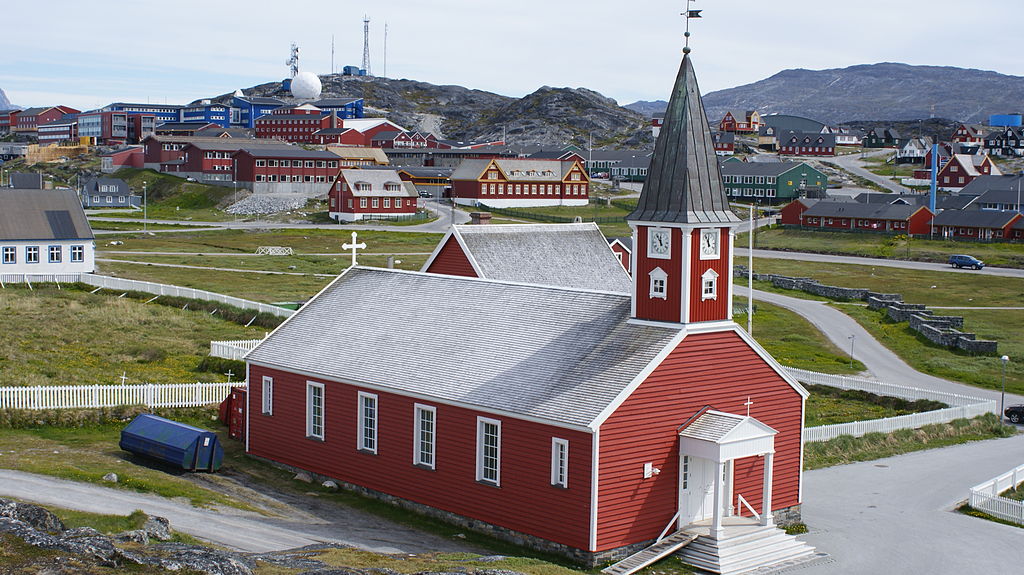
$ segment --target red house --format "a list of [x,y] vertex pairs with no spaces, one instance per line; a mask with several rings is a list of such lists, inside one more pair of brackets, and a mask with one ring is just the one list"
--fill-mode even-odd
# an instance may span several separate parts
[[332,183],[329,193],[329,217],[336,220],[349,222],[364,219],[385,219],[416,214],[418,194],[413,184],[403,181],[394,169],[341,169]]
[[723,132],[736,132],[753,133],[758,131],[762,125],[760,113],[755,110],[741,111],[743,110],[731,110],[726,112],[719,124],[718,129]]
[[[767,564],[813,552],[773,527],[776,518],[792,521],[798,517],[801,493],[801,437],[805,391],[752,339],[732,321],[732,234],[740,220],[729,210],[689,57],[685,55],[646,184],[631,222],[637,263],[630,293],[358,267],[347,270],[248,354],[247,452],[333,479],[357,491],[548,551],[561,552],[591,566],[645,547],[669,533],[664,554],[679,549],[696,533],[699,540],[683,550],[683,560],[718,569],[735,561],[738,541],[755,547],[764,535],[790,543],[757,557]],[[571,261],[574,247],[568,242],[560,252],[562,261]],[[510,243],[505,257],[530,257]]]
[[122,168],[143,168],[144,151],[142,146],[131,146],[125,148],[106,153],[100,155],[101,163],[101,171],[104,173],[111,173]]
[[562,205],[581,206],[589,204],[589,178],[580,161],[533,159],[499,159],[466,159],[451,173],[452,195],[457,203],[464,205],[484,205],[497,208]]
[[304,104],[299,106],[286,106],[274,109],[271,113],[260,117],[255,120],[255,134],[257,138],[273,138],[296,143],[318,143],[317,132],[328,129],[336,129],[342,127],[342,121],[338,117],[336,112],[326,113],[320,109],[309,104]]
[[937,214],[932,222],[936,233],[946,239],[990,240],[997,239],[1016,239],[1019,235],[1020,227],[1015,228],[1024,218],[1018,212],[1012,211],[980,210],[950,210],[944,210]]
[[972,124],[958,123],[955,127],[950,141],[974,147],[983,145],[985,134],[987,129],[985,126]]
[[778,151],[780,155],[807,156],[835,156],[835,134],[790,131],[778,134]]
[[[619,256],[610,253],[610,245],[596,223],[564,224],[460,225],[454,225],[438,245],[422,268],[422,272],[480,278],[499,281],[557,286],[567,288],[595,290],[627,294],[632,291],[632,280],[617,261]],[[516,256],[509,256],[510,245],[516,246]],[[572,257],[566,257],[567,246],[571,246]]]
[[819,201],[818,199],[806,198],[798,198],[780,209],[780,223],[784,225],[802,225],[801,217],[804,212]]
[[81,113],[79,110],[66,106],[51,106],[47,107],[35,107],[26,109],[16,113],[16,115],[11,116],[11,121],[10,131],[18,133],[36,133],[39,126],[62,119],[65,115]]
[[[232,174],[240,186],[244,186],[256,193],[294,194],[309,197],[319,196],[328,192],[332,182],[338,172],[340,160],[337,155],[327,151],[315,150],[307,150],[298,146],[253,146],[241,148],[229,156],[228,164],[233,170]],[[223,160],[212,160],[219,163]]]
[[1001,175],[1001,172],[988,155],[953,154],[947,162],[942,166],[937,175],[937,180],[939,189],[956,190],[962,188],[981,175]]
[[878,204],[851,202],[818,201],[800,214],[800,225],[804,227],[834,231],[852,230],[881,232],[885,233],[925,235],[930,233],[933,215],[926,207],[901,203],[889,204]]
[[609,238],[609,246],[616,255],[620,263],[627,272],[631,274],[632,241],[632,237],[622,237],[618,238]]

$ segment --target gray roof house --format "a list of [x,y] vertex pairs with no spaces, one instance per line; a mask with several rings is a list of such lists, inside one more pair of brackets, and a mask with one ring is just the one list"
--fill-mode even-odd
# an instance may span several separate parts
[[73,274],[94,271],[94,236],[76,192],[72,190],[45,190],[2,188],[0,192],[0,278],[7,282],[19,281],[28,273],[33,281],[47,281],[56,277],[60,281],[74,281]]
[[140,196],[133,194],[131,188],[124,180],[117,178],[92,178],[85,183],[82,190],[82,205],[87,208],[137,208],[141,206],[141,200]]

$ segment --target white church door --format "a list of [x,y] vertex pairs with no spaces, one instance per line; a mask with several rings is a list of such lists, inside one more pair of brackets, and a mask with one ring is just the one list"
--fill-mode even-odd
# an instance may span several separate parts
[[716,464],[712,460],[683,455],[681,474],[681,497],[680,506],[681,524],[688,524],[711,518],[714,510],[714,484]]

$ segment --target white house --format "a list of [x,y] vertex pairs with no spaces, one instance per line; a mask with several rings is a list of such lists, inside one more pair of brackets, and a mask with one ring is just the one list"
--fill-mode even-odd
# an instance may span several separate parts
[[87,273],[95,270],[95,249],[94,236],[76,192],[72,190],[11,189],[0,189],[0,279],[7,281],[20,281],[22,274],[38,275]]

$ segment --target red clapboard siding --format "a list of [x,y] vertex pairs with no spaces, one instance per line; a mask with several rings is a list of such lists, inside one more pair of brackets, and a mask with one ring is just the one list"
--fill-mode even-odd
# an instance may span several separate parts
[[477,274],[465,253],[454,236],[450,236],[426,272],[431,273],[449,275],[473,277],[477,277]]
[[[636,317],[641,319],[670,322],[680,322],[682,279],[681,258],[677,256],[670,259],[647,258],[647,235],[649,230],[648,226],[638,226],[636,239],[634,247],[636,264],[634,275],[636,310]],[[667,299],[650,298],[650,272],[658,267],[667,273]],[[671,232],[671,252],[677,255],[683,248],[683,235],[679,228],[669,228]]]
[[[719,232],[719,258],[712,260],[700,260],[700,230],[692,230],[691,235],[691,251],[689,255],[691,263],[690,316],[690,322],[713,321],[725,320],[728,316],[729,306],[728,290],[730,275],[728,255],[730,247],[728,228],[721,228]],[[718,274],[717,287],[717,299],[702,299],[702,276],[708,269],[712,269]]]
[[[736,334],[731,332],[689,335],[609,418],[600,427],[598,518],[598,551],[656,538],[677,510],[679,471],[678,467],[679,445],[677,428],[705,404],[730,413],[745,414],[748,395],[754,403],[749,414],[778,431],[775,440],[773,506],[776,510],[798,504],[802,408],[802,398]],[[735,461],[733,501],[739,493],[758,511],[761,500],[761,457]],[[652,479],[643,479],[642,469],[645,462],[651,462],[662,471]]]
[[[581,549],[589,548],[592,438],[591,434],[416,399],[251,365],[249,374],[252,390],[250,394],[249,453],[458,514]],[[476,482],[476,419],[478,415],[501,420],[501,447],[500,488]],[[414,403],[436,406],[436,466],[434,471],[413,466]],[[357,451],[357,395],[360,390],[378,395],[378,450],[376,455]],[[305,438],[305,397],[307,380],[325,383],[325,440],[317,441]],[[550,486],[551,444],[553,437],[569,440],[568,488]],[[260,415],[262,376],[274,377],[274,408],[272,416]]]

